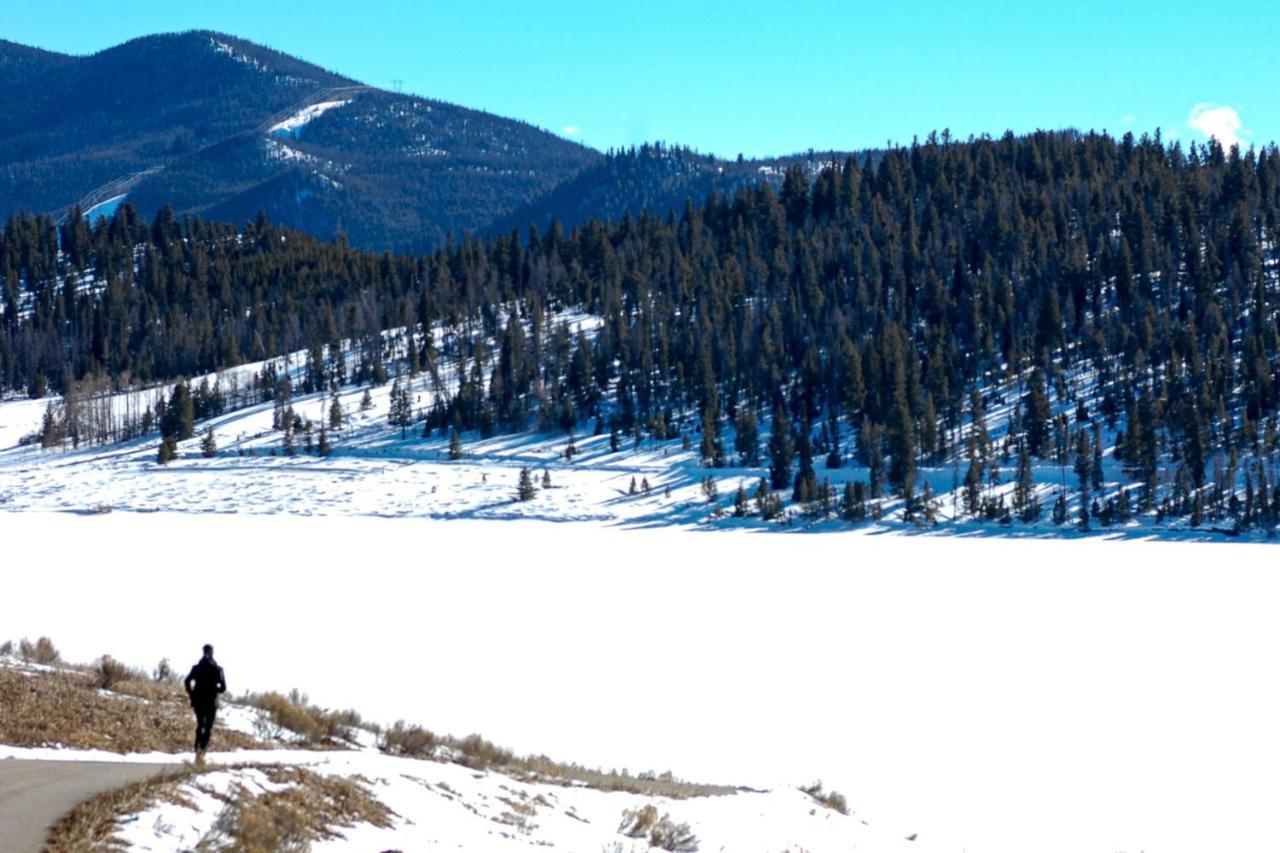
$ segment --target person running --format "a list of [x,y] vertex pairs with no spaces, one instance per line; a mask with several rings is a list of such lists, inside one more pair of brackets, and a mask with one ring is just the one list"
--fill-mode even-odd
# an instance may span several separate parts
[[210,739],[217,710],[218,695],[226,691],[225,676],[222,668],[214,659],[212,645],[206,644],[203,648],[203,656],[193,667],[184,681],[184,685],[196,717],[195,755],[197,763],[203,763]]

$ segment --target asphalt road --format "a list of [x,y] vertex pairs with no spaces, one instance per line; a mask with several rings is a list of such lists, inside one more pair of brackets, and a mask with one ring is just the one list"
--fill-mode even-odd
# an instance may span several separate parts
[[50,827],[79,803],[99,793],[150,777],[174,767],[170,765],[63,761],[10,760],[0,760],[0,849],[8,853],[41,853]]

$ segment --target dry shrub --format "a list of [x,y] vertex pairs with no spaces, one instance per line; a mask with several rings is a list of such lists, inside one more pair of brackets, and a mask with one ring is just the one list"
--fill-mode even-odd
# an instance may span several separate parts
[[162,658],[157,665],[153,673],[153,677],[156,682],[166,684],[176,683],[178,680],[178,675],[173,670],[168,658]]
[[243,787],[238,787],[231,802],[219,816],[208,850],[242,853],[283,853],[308,850],[311,842],[343,838],[338,828],[367,823],[383,828],[390,827],[393,813],[356,779],[326,776],[298,767],[261,767],[272,783],[290,785],[284,789],[254,795]]
[[840,793],[833,790],[828,792],[824,790],[823,783],[819,780],[809,786],[800,789],[826,807],[845,815],[849,814],[846,798]]
[[404,720],[399,720],[389,729],[383,732],[378,745],[380,750],[388,754],[424,758],[431,758],[440,744],[440,739],[432,732],[418,725],[407,724]]
[[125,681],[148,681],[147,675],[140,670],[126,665],[108,655],[103,655],[94,665],[93,672],[99,688],[106,690],[114,690]]
[[646,772],[634,777],[625,771],[606,771],[555,761],[545,756],[531,756],[516,760],[516,766],[527,781],[569,785],[576,784],[607,792],[623,792],[671,799],[731,795],[741,790],[730,786],[692,783],[675,778],[669,771],[661,774]]
[[675,823],[668,814],[659,815],[657,808],[651,804],[641,807],[624,811],[618,832],[630,838],[643,839],[652,847],[676,853],[695,853],[698,849],[698,841],[687,823]]
[[52,665],[60,662],[60,654],[48,636],[43,636],[33,643],[25,638],[19,643],[19,655],[24,661],[43,665]]
[[13,653],[13,644],[11,640],[5,640],[0,646],[0,656],[11,656]]
[[514,755],[511,750],[500,747],[485,739],[478,734],[472,734],[456,744],[459,754],[458,763],[473,769],[485,769],[506,767],[514,763]]
[[359,715],[352,712],[331,712],[306,703],[306,695],[295,691],[288,696],[275,692],[251,695],[245,699],[250,704],[264,711],[268,716],[267,725],[260,727],[259,735],[265,739],[278,739],[285,729],[299,736],[309,745],[332,745],[346,739],[346,729],[351,718],[359,719]]

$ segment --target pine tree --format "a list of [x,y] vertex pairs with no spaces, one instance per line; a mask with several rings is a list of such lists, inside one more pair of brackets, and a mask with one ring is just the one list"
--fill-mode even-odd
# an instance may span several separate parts
[[201,451],[204,458],[214,458],[217,454],[217,445],[215,436],[212,427],[210,426],[206,428],[203,438],[201,441]]
[[331,455],[332,451],[328,438],[327,427],[322,423],[319,435],[317,450],[319,457],[326,458]]
[[700,484],[702,492],[708,503],[713,505],[716,504],[719,495],[717,482],[712,476],[708,475],[703,477]]
[[753,497],[759,514],[764,521],[772,521],[783,515],[782,501],[777,493],[771,490],[768,478],[762,477],[753,493]]
[[460,432],[456,426],[451,431],[448,450],[448,458],[454,462],[463,458],[463,451]]
[[746,467],[757,467],[760,463],[758,424],[754,412],[750,409],[746,409],[738,417],[735,424],[734,448],[741,460],[740,464]]
[[179,382],[175,387],[169,401],[162,426],[162,435],[171,436],[177,441],[189,440],[194,434],[194,402],[185,382]]
[[548,470],[544,468],[542,475],[541,485],[543,489],[550,489],[552,485],[551,477]]
[[1100,425],[1095,422],[1093,428],[1091,478],[1092,488],[1096,491],[1101,490],[1104,484],[1103,453],[1102,440]]
[[61,443],[62,439],[60,423],[54,404],[51,400],[46,406],[43,416],[40,433],[41,445],[42,449],[49,449]]
[[748,514],[749,508],[749,499],[744,485],[741,481],[735,494],[733,516],[739,518],[743,518]]
[[1055,525],[1060,526],[1067,521],[1068,513],[1068,506],[1065,494],[1060,490],[1055,501],[1052,513],[1052,520]]
[[519,475],[517,497],[519,501],[527,501],[531,500],[535,497],[536,493],[531,474],[530,469],[526,467],[521,467]]
[[964,480],[964,502],[966,512],[971,515],[977,515],[980,509],[982,476],[983,467],[976,455],[972,455]]
[[889,481],[891,485],[897,486],[900,494],[909,504],[912,497],[916,464],[916,447],[914,423],[907,397],[906,382],[900,365],[886,435],[889,451]]
[[157,455],[157,462],[162,465],[166,465],[178,456],[176,441],[171,435],[163,436]]
[[1031,455],[1041,458],[1045,458],[1050,432],[1050,423],[1052,413],[1045,387],[1043,374],[1038,367],[1032,373],[1029,383],[1029,390],[1023,401],[1023,428],[1026,434],[1028,449]]
[[813,457],[812,446],[809,435],[809,425],[806,420],[802,426],[797,444],[799,463],[797,472],[793,486],[793,503],[806,504],[815,500],[818,496],[818,483],[813,465]]
[[370,389],[366,388],[362,396],[359,407],[361,411],[368,411],[374,408],[374,404],[371,395]]
[[861,520],[863,513],[862,503],[853,482],[846,482],[842,494],[840,508],[840,515],[843,520],[853,523]]
[[1082,500],[1086,500],[1091,486],[1094,459],[1088,435],[1082,428],[1078,433],[1076,452],[1075,471],[1078,475]]
[[782,408],[777,406],[774,411],[771,427],[771,435],[768,445],[770,457],[770,484],[773,489],[785,488],[790,484],[792,459],[794,455],[794,447],[789,422]]
[[332,397],[329,409],[329,417],[328,424],[331,429],[341,429],[344,419],[344,413],[338,396],[335,392]]
[[412,396],[408,383],[402,383],[398,376],[393,383],[390,395],[388,419],[389,424],[401,427],[402,440],[407,437],[407,428],[413,423]]

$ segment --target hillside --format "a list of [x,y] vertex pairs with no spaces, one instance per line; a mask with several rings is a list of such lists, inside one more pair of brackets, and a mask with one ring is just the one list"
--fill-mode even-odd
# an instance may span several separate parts
[[[313,394],[315,425],[327,394],[349,413],[367,390],[383,427],[405,444],[379,451],[420,459],[456,434],[464,446],[510,435],[512,442],[593,441],[592,450],[659,449],[680,483],[706,489],[706,513],[773,521],[880,523],[1043,531],[1162,530],[1179,535],[1271,535],[1280,517],[1280,271],[1275,224],[1280,218],[1280,151],[1227,155],[1217,145],[1185,152],[1153,140],[1061,133],[960,143],[934,139],[862,164],[854,157],[810,177],[802,166],[787,168],[779,191],[764,183],[687,208],[678,218],[646,216],[549,232],[528,243],[510,234],[418,257],[374,255],[256,222],[244,231],[159,217],[148,228],[128,205],[91,233],[81,225],[63,229],[60,253],[48,220],[13,219],[1,248],[0,374],[7,388],[39,400],[50,388],[71,398],[22,412],[13,436],[52,450],[114,444],[138,466],[164,436],[171,455],[211,419]],[[167,399],[106,416],[93,412],[113,391],[161,384]],[[307,424],[273,413],[268,434],[250,429],[259,453]],[[43,454],[30,445],[14,449],[10,463],[41,479]],[[216,372],[256,364],[232,386]]]
[[[148,781],[105,792],[76,807],[52,828],[48,850],[267,849],[350,850],[452,848],[500,851],[540,848],[569,851],[716,850],[754,851],[862,849],[876,851],[921,849],[904,836],[852,816],[843,797],[820,787],[767,790],[689,783],[665,774],[592,770],[539,756],[520,757],[476,735],[460,738],[438,735],[416,724],[381,725],[363,720],[358,712],[321,709],[297,693],[246,694],[222,703],[206,765],[184,763],[190,715],[175,674],[159,667],[153,675],[105,656],[89,666],[68,666],[48,639],[0,643],[0,696],[16,713],[0,719],[0,759],[45,762],[93,761],[163,766],[167,771]],[[7,801],[0,801],[0,827],[6,818]]]
[[[284,54],[220,33],[200,31],[143,37],[87,57],[67,57],[7,43],[0,47],[0,95],[7,107],[0,124],[0,211],[62,212],[80,200],[87,207],[126,195],[147,219],[169,203],[178,213],[243,222],[264,209],[274,219],[328,238],[342,233],[354,244],[374,249],[418,250],[439,244],[450,230],[477,229],[560,182],[599,155],[521,122],[417,97],[381,92]],[[316,102],[332,106],[327,112],[305,112]]]
[[544,231],[555,221],[565,229],[584,225],[592,219],[616,222],[628,214],[634,217],[646,212],[658,217],[683,213],[687,201],[696,207],[703,205],[712,192],[731,197],[736,191],[766,182],[780,189],[786,168],[798,164],[811,176],[833,162],[842,162],[850,155],[842,153],[811,154],[765,159],[725,160],[677,146],[647,144],[606,154],[604,158],[583,168],[580,172],[487,227],[486,233],[497,234],[533,225]]

